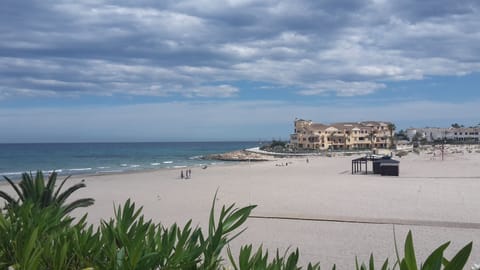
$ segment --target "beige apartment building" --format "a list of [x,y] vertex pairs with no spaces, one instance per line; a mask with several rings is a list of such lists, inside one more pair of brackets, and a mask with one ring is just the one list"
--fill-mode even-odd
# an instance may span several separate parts
[[368,121],[360,122],[351,122],[327,124],[315,123],[310,120],[296,119],[294,123],[295,131],[290,137],[290,143],[292,147],[299,149],[324,150],[350,150],[361,149],[384,148],[391,148],[394,125],[389,122]]

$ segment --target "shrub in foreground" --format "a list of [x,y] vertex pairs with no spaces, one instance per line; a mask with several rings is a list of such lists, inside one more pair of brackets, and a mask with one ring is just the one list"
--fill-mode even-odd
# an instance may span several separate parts
[[85,183],[77,183],[61,192],[62,188],[70,176],[66,177],[61,183],[59,187],[55,190],[58,173],[53,172],[49,175],[47,183],[44,179],[44,175],[42,171],[37,171],[35,177],[30,173],[22,173],[22,179],[17,186],[12,180],[5,176],[4,178],[16,192],[16,199],[3,191],[0,190],[0,198],[3,198],[6,202],[8,207],[17,207],[23,203],[31,203],[37,207],[44,208],[44,207],[53,206],[60,208],[64,214],[66,214],[77,208],[90,206],[94,203],[94,199],[90,198],[82,198],[69,203],[66,202],[70,195],[79,189],[86,187]]
[[[227,247],[228,261],[224,261],[221,254],[231,241],[244,230],[237,231],[244,223],[254,206],[249,206],[238,209],[232,205],[221,209],[219,217],[215,218],[213,206],[210,215],[208,232],[204,233],[200,228],[191,226],[191,220],[183,228],[175,224],[167,228],[146,219],[130,200],[115,210],[115,217],[107,221],[103,221],[97,229],[86,225],[85,216],[77,222],[72,218],[63,214],[58,207],[39,208],[28,202],[14,209],[10,208],[0,215],[0,269],[75,269],[221,269],[232,268],[236,270],[261,269],[302,269],[299,265],[299,250],[281,255],[277,252],[271,259],[268,252],[261,247],[254,251],[252,245],[246,245],[241,248],[237,259]],[[409,233],[405,242],[405,254],[397,259],[392,267],[387,260],[381,267],[375,267],[372,255],[368,264],[357,264],[357,270],[389,269],[412,270],[423,269],[442,270],[455,270],[463,269],[471,252],[472,242],[460,250],[450,261],[442,255],[449,243],[440,246],[418,267],[411,234]],[[319,263],[309,263],[306,270],[320,270]]]

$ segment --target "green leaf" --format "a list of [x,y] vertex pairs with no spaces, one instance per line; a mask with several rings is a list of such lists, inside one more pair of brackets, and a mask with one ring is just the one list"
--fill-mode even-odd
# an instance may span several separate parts
[[388,258],[387,258],[381,268],[381,270],[387,270],[388,268]]
[[470,255],[472,248],[473,243],[471,241],[470,243],[460,250],[445,267],[444,270],[454,270],[463,269]]
[[15,191],[19,197],[19,198],[22,202],[24,199],[22,192],[20,190],[15,184],[12,180],[5,176],[3,176],[4,178],[11,186]]
[[214,212],[216,200],[218,192],[218,187],[217,189],[214,196],[211,209],[210,208],[209,223],[209,235],[213,235],[215,230],[215,217]]
[[[234,269],[235,270],[239,270],[239,268],[238,268],[234,258],[231,251],[230,247],[228,247],[227,250],[227,254],[231,264]],[[239,259],[239,264],[241,265],[243,261],[242,262],[242,258]],[[243,247],[242,247],[240,252],[240,256],[242,255],[242,251]]]
[[123,265],[124,265],[125,255],[125,248],[123,247],[117,251],[116,256],[116,263],[117,269],[122,269]]
[[435,250],[429,256],[426,260],[422,268],[422,270],[440,270],[442,265],[442,263],[443,253],[448,246],[449,246],[450,242],[447,242],[439,247]]
[[416,261],[414,248],[413,243],[412,235],[411,231],[409,231],[405,242],[405,262],[408,268],[408,270],[418,270],[417,267],[417,263]]
[[230,232],[236,229],[242,225],[250,215],[251,211],[256,207],[256,205],[252,205],[234,211],[231,215],[226,218],[224,225],[224,232],[225,234]]

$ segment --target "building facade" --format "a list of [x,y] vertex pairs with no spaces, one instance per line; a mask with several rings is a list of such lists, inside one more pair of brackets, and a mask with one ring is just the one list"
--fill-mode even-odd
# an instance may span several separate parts
[[445,140],[451,142],[467,143],[468,142],[472,143],[479,142],[480,138],[479,134],[480,130],[480,127],[472,127],[464,128],[466,127],[456,128],[451,127],[449,128],[429,128],[410,128],[406,130],[407,136],[411,142],[415,138],[422,140],[424,139],[428,142],[441,141]]
[[351,122],[327,124],[315,123],[310,120],[296,119],[294,123],[294,132],[290,137],[290,145],[294,148],[300,149],[321,150],[350,150],[361,149],[384,148],[391,148],[392,144],[393,129],[394,125],[389,122],[366,121],[364,122]]

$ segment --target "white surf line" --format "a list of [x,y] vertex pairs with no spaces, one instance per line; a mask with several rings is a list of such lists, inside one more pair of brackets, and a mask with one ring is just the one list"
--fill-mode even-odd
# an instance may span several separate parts
[[453,228],[472,229],[480,229],[480,223],[466,222],[432,221],[434,220],[419,220],[397,219],[391,219],[387,218],[383,219],[375,218],[346,217],[322,217],[314,218],[302,217],[280,216],[253,215],[248,218],[259,219],[291,220],[298,221],[328,222],[331,222],[360,224],[388,225],[407,225],[414,226],[437,227]]

